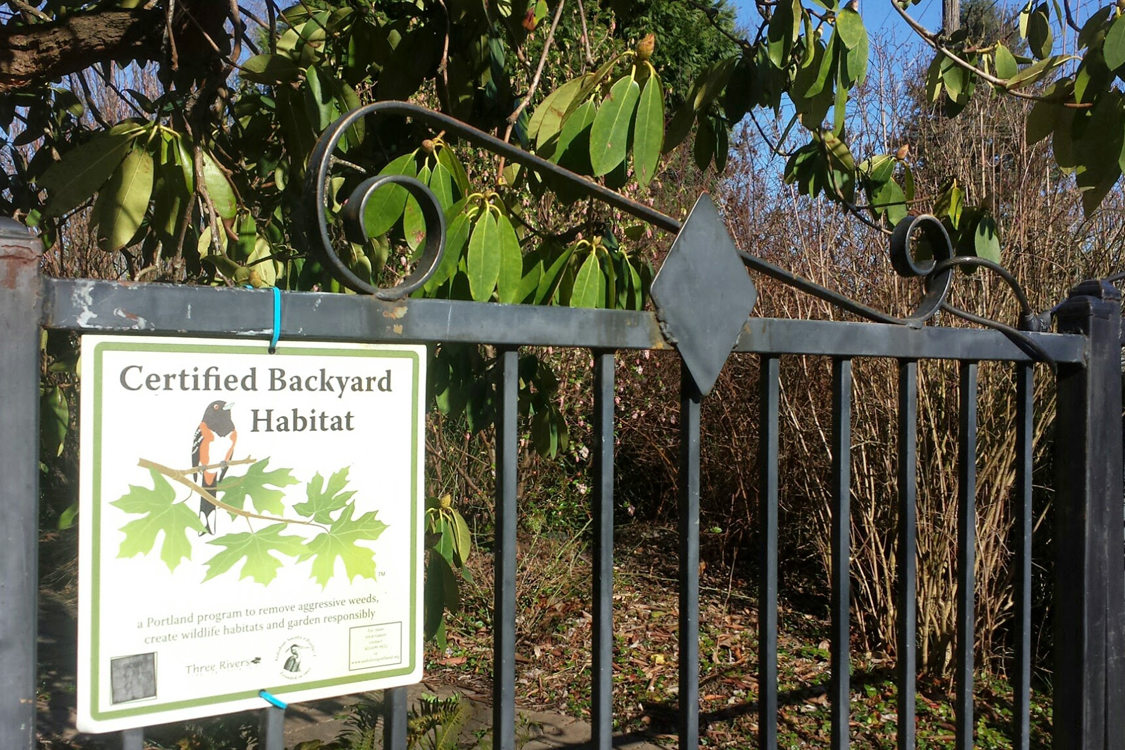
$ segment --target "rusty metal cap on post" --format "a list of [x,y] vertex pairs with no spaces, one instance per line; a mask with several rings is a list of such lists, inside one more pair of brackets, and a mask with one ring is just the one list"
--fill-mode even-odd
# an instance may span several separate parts
[[18,221],[9,217],[0,217],[0,239],[13,240],[21,240],[26,239],[30,236],[34,236],[30,228]]

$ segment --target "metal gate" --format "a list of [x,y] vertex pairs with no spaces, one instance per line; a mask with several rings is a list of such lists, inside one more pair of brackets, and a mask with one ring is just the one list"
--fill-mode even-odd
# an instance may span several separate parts
[[[379,104],[352,112],[322,137],[309,170],[311,244],[323,243],[342,283],[369,294],[358,296],[306,293],[281,294],[280,336],[289,340],[490,344],[498,351],[493,720],[493,746],[499,750],[515,748],[516,557],[519,348],[525,345],[586,348],[594,355],[594,520],[592,748],[612,748],[612,632],[615,351],[676,348],[682,357],[679,476],[679,747],[699,747],[699,584],[700,406],[731,350],[760,356],[760,550],[758,747],[778,746],[777,593],[779,364],[791,354],[831,358],[833,364],[831,642],[832,748],[849,746],[849,532],[852,359],[870,357],[894,359],[898,368],[898,478],[897,627],[898,747],[914,748],[917,380],[920,359],[957,360],[960,368],[960,429],[956,726],[958,748],[973,746],[974,532],[977,374],[979,361],[1010,362],[1017,385],[1016,595],[1013,747],[1028,748],[1031,668],[1032,423],[1035,362],[1049,362],[1057,382],[1055,549],[1054,747],[1115,750],[1125,747],[1125,546],[1122,533],[1121,306],[1118,290],[1102,281],[1080,283],[1056,312],[1058,333],[1044,333],[1025,304],[1019,330],[985,321],[991,329],[925,327],[924,323],[946,303],[954,265],[970,261],[952,256],[941,226],[933,217],[910,217],[896,229],[892,252],[897,271],[923,279],[923,295],[915,314],[901,319],[877,312],[735,249],[709,199],[703,198],[684,225],[448,118],[404,104]],[[414,276],[389,291],[360,283],[332,253],[324,212],[324,183],[335,144],[352,120],[374,114],[404,114],[439,125],[467,140],[576,185],[609,204],[679,234],[651,290],[657,312],[535,307],[405,298],[441,260],[441,211],[428,211],[426,251]],[[38,456],[37,451],[40,330],[270,338],[269,326],[231,330],[231,321],[268,321],[275,300],[271,291],[51,279],[39,274],[40,243],[15,222],[0,219],[0,504],[5,514],[0,530],[0,748],[35,747]],[[755,289],[743,266],[820,297],[870,322],[809,321],[752,317]],[[385,691],[385,747],[405,749],[407,705],[405,688]],[[356,207],[387,180],[408,188],[424,208],[430,199],[421,184],[398,177],[368,179],[353,196]],[[263,747],[281,749],[283,710],[263,707]],[[925,236],[936,249],[937,262],[917,263],[910,252],[915,236]],[[122,737],[125,748],[141,748],[143,733],[132,729]]]

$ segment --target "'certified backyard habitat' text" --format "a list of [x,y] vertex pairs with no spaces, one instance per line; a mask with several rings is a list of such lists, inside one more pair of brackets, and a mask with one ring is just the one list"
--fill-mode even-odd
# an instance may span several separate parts
[[[324,367],[312,372],[293,373],[279,367],[260,368],[252,367],[240,372],[224,372],[218,366],[183,368],[177,371],[146,371],[142,365],[131,364],[121,368],[118,382],[126,391],[231,392],[272,392],[333,394],[339,400],[346,394],[367,393],[388,393],[392,391],[392,370],[388,369],[381,375],[336,375]],[[339,432],[356,430],[352,411],[335,414],[312,408],[266,409],[250,409],[250,432]]]
[[295,374],[278,367],[263,368],[266,374],[259,379],[259,368],[251,367],[241,373],[223,372],[216,365],[201,369],[197,367],[170,372],[146,372],[142,365],[132,364],[122,368],[119,378],[121,386],[128,391],[236,392],[254,392],[331,393],[341,400],[346,393],[392,392],[392,371],[388,368],[383,375],[362,376],[330,374],[326,368],[319,368],[316,372]]

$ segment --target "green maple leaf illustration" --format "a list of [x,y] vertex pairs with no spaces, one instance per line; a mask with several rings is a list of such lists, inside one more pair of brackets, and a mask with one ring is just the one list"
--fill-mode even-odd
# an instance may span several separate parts
[[219,499],[226,504],[244,510],[245,500],[249,497],[256,512],[280,516],[286,510],[283,501],[285,493],[279,488],[298,483],[297,479],[292,476],[290,469],[283,468],[267,471],[268,457],[251,465],[245,474],[235,476],[229,475],[216,485],[216,491],[222,493]]
[[375,510],[353,519],[355,505],[348,505],[338,519],[332,523],[329,529],[320,533],[305,546],[301,561],[313,557],[312,578],[323,587],[333,577],[337,559],[342,561],[349,581],[357,577],[375,578],[374,551],[356,543],[374,541],[388,526],[377,519]]
[[327,525],[332,523],[331,514],[344,507],[355,493],[353,490],[344,491],[347,481],[349,466],[333,473],[326,483],[320,474],[316,474],[306,487],[307,501],[294,505],[294,510],[320,524]]
[[274,555],[297,557],[305,552],[303,537],[292,535],[285,536],[280,533],[289,525],[285,523],[276,523],[256,531],[228,534],[212,540],[208,543],[226,548],[206,561],[207,573],[203,580],[208,580],[228,571],[239,562],[244,561],[240,574],[240,579],[250,578],[256,582],[265,585],[274,579],[283,561]]
[[175,492],[169,483],[157,470],[149,469],[154,484],[151,489],[131,484],[128,492],[111,504],[125,512],[143,516],[126,523],[121,529],[125,536],[117,557],[127,558],[139,555],[146,555],[151,552],[159,535],[163,533],[160,556],[170,571],[174,571],[181,561],[191,557],[191,543],[187,534],[188,530],[199,532],[203,530],[203,526],[197,514],[183,503],[175,502]]

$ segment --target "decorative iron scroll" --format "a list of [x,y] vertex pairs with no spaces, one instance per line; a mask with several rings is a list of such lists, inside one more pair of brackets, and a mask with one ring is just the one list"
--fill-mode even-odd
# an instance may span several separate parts
[[[342,117],[321,135],[310,156],[304,191],[311,213],[304,229],[309,240],[319,239],[325,257],[339,282],[355,292],[374,295],[381,299],[400,299],[422,285],[439,266],[444,248],[444,220],[439,209],[436,218],[424,214],[427,242],[422,261],[414,273],[401,284],[391,288],[376,288],[356,277],[338,257],[329,234],[326,199],[330,168],[336,160],[333,153],[349,127],[366,116],[391,115],[407,117],[445,131],[514,162],[574,185],[584,193],[648,223],[676,234],[682,223],[657,210],[633,200],[542,158],[531,154],[447,115],[410,103],[395,101],[385,101],[357,108]],[[358,185],[348,198],[344,213],[348,237],[367,239],[362,223],[362,207],[385,178],[371,178]],[[428,203],[438,204],[427,186],[408,177],[391,181],[407,188],[423,207]],[[431,243],[437,246],[431,259]]]
[[[339,161],[333,154],[348,128],[363,117],[392,115],[408,118],[444,131],[506,159],[572,185],[583,193],[659,228],[678,234],[683,224],[654,208],[630,199],[591,180],[523,150],[445,114],[406,102],[384,101],[351,110],[321,135],[310,157],[304,190],[310,212],[304,231],[313,246],[317,238],[330,269],[341,284],[354,291],[388,300],[400,299],[422,286],[440,265],[445,242],[444,217],[435,196],[426,185],[413,178],[396,175],[367,178],[349,195],[342,212],[347,239],[362,244],[369,238],[363,224],[364,209],[374,192],[386,183],[402,186],[417,200],[422,210],[427,240],[418,266],[402,283],[390,288],[375,287],[355,275],[337,255],[328,230],[327,201],[330,168]],[[1017,281],[1002,266],[980,258],[955,255],[952,243],[940,220],[930,215],[907,216],[893,229],[889,258],[896,272],[905,277],[922,278],[923,295],[911,315],[900,317],[872,308],[746,252],[737,251],[742,263],[747,267],[862,318],[886,324],[921,327],[940,310],[1003,332],[1038,359],[1048,359],[1042,349],[1020,331],[1043,331],[1046,325],[1031,309]],[[1020,307],[1019,329],[962,310],[946,302],[952,285],[954,266],[982,267],[999,274],[1013,290]],[[917,238],[925,238],[933,257],[923,260],[915,258],[911,248]]]
[[420,288],[439,266],[444,249],[446,229],[442,208],[431,190],[419,180],[405,175],[388,175],[366,179],[353,190],[342,210],[345,233],[350,242],[364,244],[369,238],[363,218],[366,207],[373,194],[382,186],[392,184],[402,186],[419,203],[425,228],[425,246],[417,267],[404,281],[390,290],[374,287],[357,277],[339,258],[334,252],[327,252],[326,257],[339,281],[354,291],[387,299],[401,298]]

